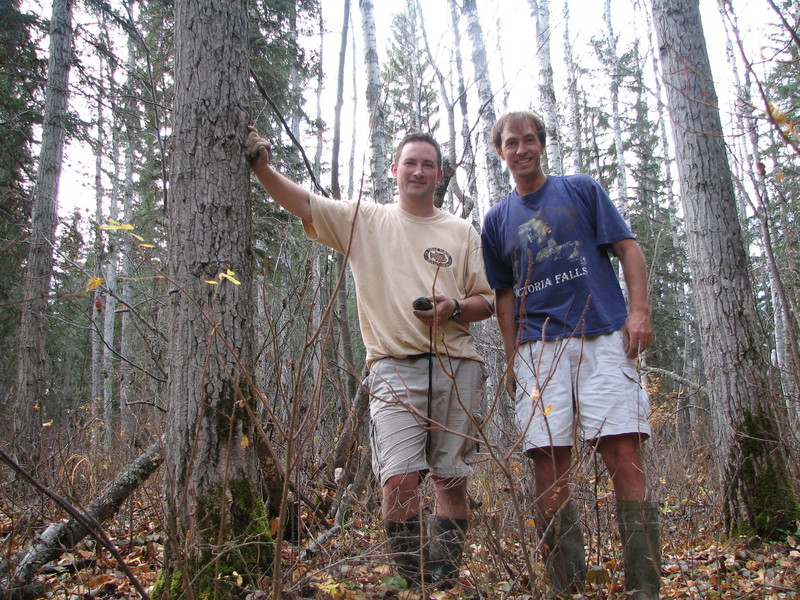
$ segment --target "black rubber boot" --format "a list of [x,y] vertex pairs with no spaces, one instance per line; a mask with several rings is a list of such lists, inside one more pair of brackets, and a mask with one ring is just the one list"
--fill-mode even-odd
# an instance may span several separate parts
[[465,544],[468,523],[468,519],[454,519],[436,516],[431,516],[428,528],[429,544],[425,562],[425,583],[440,590],[450,589],[458,582],[459,570]]
[[421,531],[420,520],[418,518],[405,521],[384,521],[390,555],[396,565],[398,574],[405,580],[409,588],[419,587],[421,580],[420,570],[421,546]]
[[571,501],[565,505],[552,518],[543,520],[539,525],[539,531],[542,536],[543,556],[552,588],[555,595],[561,598],[571,598],[573,594],[581,593],[585,586],[586,566],[583,533],[577,508]]
[[622,543],[625,578],[625,588],[631,600],[658,600],[661,582],[660,547],[659,518],[657,504],[653,502],[617,502],[617,517]]

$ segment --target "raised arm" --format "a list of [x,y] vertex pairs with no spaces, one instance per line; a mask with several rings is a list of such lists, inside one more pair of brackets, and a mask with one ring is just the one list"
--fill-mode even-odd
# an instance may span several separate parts
[[270,196],[283,208],[307,222],[312,223],[312,216],[309,192],[275,170],[271,165],[271,145],[267,140],[259,136],[258,132],[252,127],[248,127],[249,133],[246,144],[246,153],[252,170],[261,184]]
[[653,334],[648,299],[646,262],[640,247],[634,239],[628,238],[612,244],[615,253],[619,259],[621,264],[628,295],[629,308],[627,320],[623,328],[626,355],[630,358],[634,358],[652,344]]

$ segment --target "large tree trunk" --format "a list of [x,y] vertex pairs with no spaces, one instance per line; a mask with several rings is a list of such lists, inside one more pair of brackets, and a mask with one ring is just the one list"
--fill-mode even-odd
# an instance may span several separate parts
[[174,595],[176,587],[191,585],[194,598],[231,598],[243,593],[231,574],[234,570],[247,581],[255,581],[271,568],[273,552],[265,510],[258,492],[251,420],[257,396],[250,387],[254,337],[251,250],[251,211],[249,172],[243,150],[248,120],[248,22],[247,1],[177,0],[175,7],[175,92],[169,206],[169,271],[172,301],[166,442],[166,489],[168,528],[167,566],[153,593]]
[[731,530],[747,527],[758,535],[773,536],[779,530],[793,530],[799,511],[790,484],[775,419],[769,366],[765,356],[765,342],[757,327],[754,296],[748,269],[748,261],[737,216],[736,203],[697,0],[653,0],[653,9],[673,130],[688,240],[690,262],[703,356],[713,408],[716,441],[723,467],[726,521]]
[[28,301],[22,305],[14,418],[14,437],[18,459],[27,466],[35,464],[39,451],[41,421],[41,407],[48,385],[46,377],[45,335],[47,322],[48,301],[54,258],[53,252],[57,220],[58,194],[64,144],[72,34],[72,0],[53,0],[50,32],[50,52],[46,88],[41,150],[31,212],[31,227],[29,253],[25,271],[24,298]]

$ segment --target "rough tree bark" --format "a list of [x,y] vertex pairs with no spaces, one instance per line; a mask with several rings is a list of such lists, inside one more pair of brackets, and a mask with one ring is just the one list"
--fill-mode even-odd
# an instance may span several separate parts
[[765,353],[765,341],[758,330],[752,284],[748,270],[748,260],[737,215],[735,195],[699,11],[698,0],[653,0],[653,13],[673,129],[695,300],[706,372],[712,403],[716,442],[722,464],[726,522],[730,531],[746,529],[767,538],[794,528],[800,512],[792,491],[776,423],[769,366]]
[[52,7],[49,57],[42,131],[42,144],[31,210],[31,226],[28,257],[25,270],[24,297],[28,301],[22,305],[14,418],[14,437],[18,460],[28,466],[35,465],[39,452],[41,421],[41,404],[47,388],[46,375],[45,335],[47,323],[48,298],[54,261],[53,251],[57,219],[58,193],[64,144],[72,36],[72,18],[73,0],[54,0]]
[[254,311],[252,294],[250,173],[243,151],[248,121],[248,24],[247,1],[177,0],[175,4],[175,91],[169,197],[169,277],[172,288],[166,445],[167,563],[152,594],[156,597],[229,598],[244,595],[233,571],[250,583],[272,568],[273,550],[265,509],[258,492],[253,424],[247,416],[255,412],[256,395],[251,391],[249,374],[253,363]]

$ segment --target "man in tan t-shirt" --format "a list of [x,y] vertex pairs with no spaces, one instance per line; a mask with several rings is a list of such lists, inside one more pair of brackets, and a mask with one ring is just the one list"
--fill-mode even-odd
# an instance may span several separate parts
[[[368,356],[373,467],[383,489],[382,512],[390,549],[399,573],[411,587],[427,583],[443,589],[452,587],[457,580],[468,520],[467,479],[472,471],[483,400],[484,366],[469,330],[469,323],[490,317],[493,311],[494,296],[485,276],[479,237],[471,224],[434,206],[434,190],[442,177],[440,147],[429,134],[412,133],[399,143],[391,169],[398,185],[398,202],[391,204],[331,200],[313,195],[276,171],[270,164],[270,144],[251,129],[246,151],[258,180],[279,205],[302,219],[308,237],[347,255],[355,280],[360,328]],[[434,486],[435,505],[429,527],[430,540],[420,552],[420,499],[417,491],[421,476],[429,472]],[[426,310],[412,310],[411,301],[425,295],[433,307]]]

